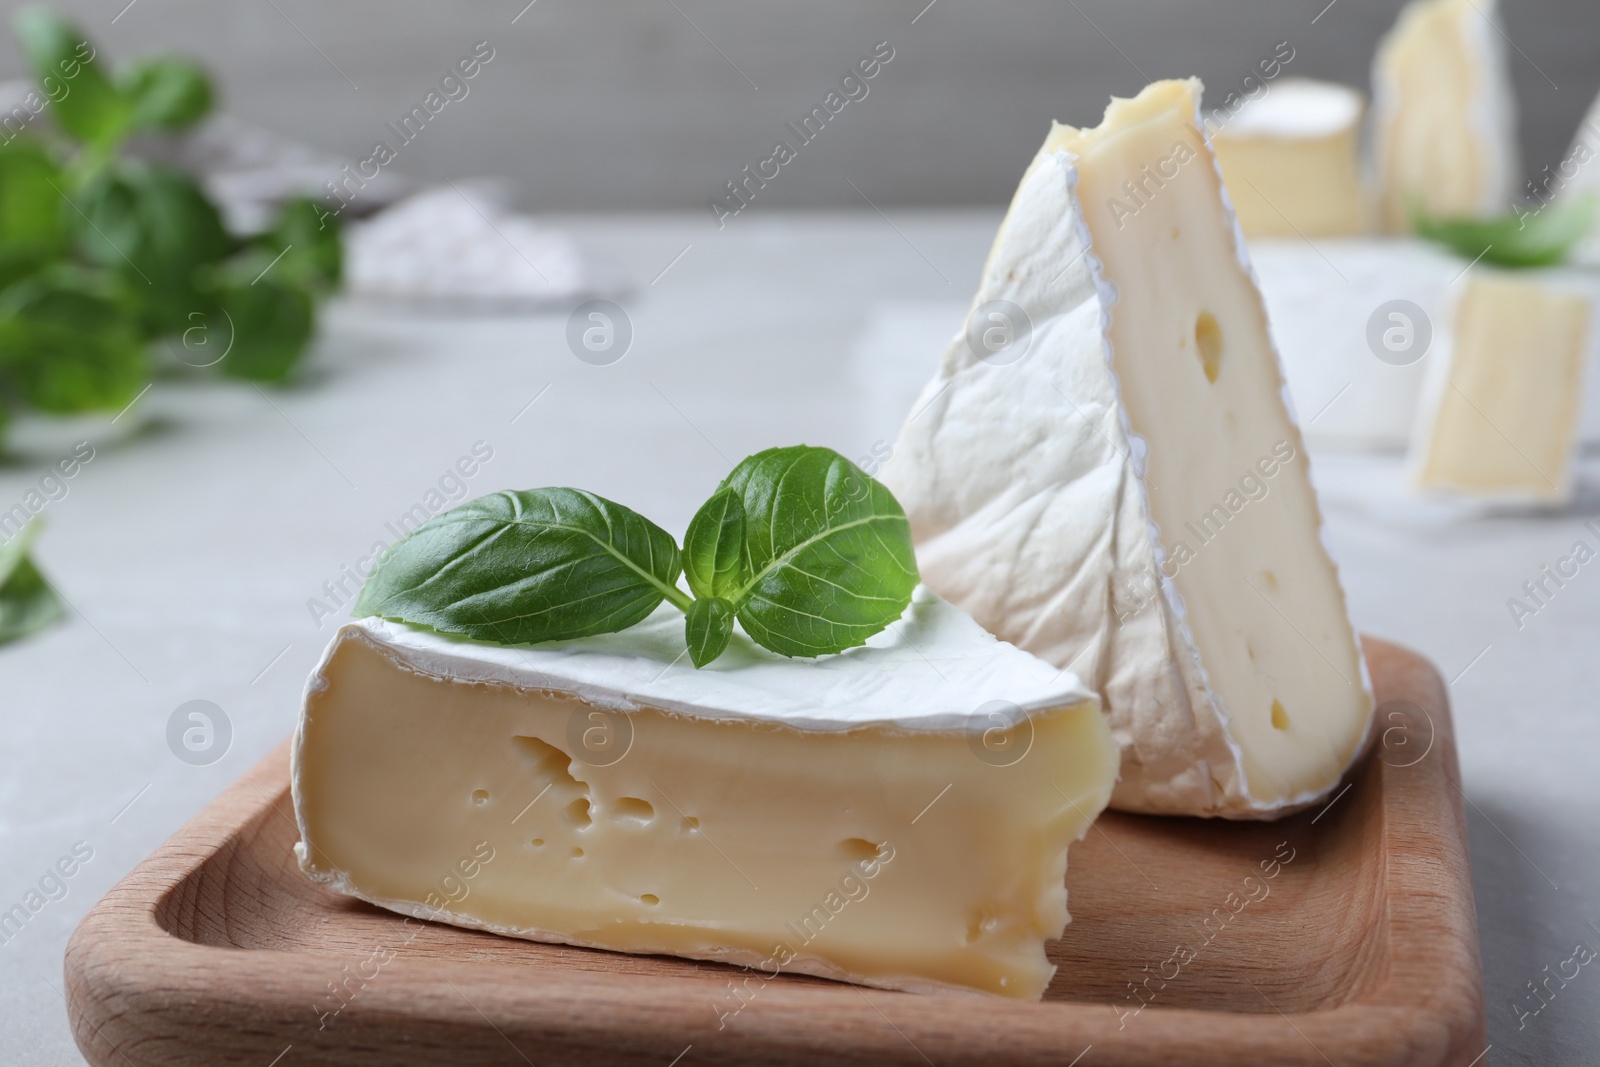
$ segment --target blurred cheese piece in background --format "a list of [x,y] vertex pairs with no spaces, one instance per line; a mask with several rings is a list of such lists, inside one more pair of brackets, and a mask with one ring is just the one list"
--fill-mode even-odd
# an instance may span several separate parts
[[[1425,387],[1436,363],[1448,363],[1457,341],[1458,309],[1480,269],[1428,242],[1401,238],[1318,240],[1314,247],[1301,240],[1250,240],[1250,251],[1293,401],[1307,440],[1317,447],[1365,450],[1406,450],[1415,439]],[[1600,277],[1572,268],[1542,268],[1489,277],[1514,278],[1564,299],[1600,299]],[[1585,352],[1579,437],[1584,442],[1600,440],[1600,373],[1595,373],[1596,338],[1592,333]],[[1468,329],[1495,329],[1497,318],[1479,315],[1463,321]]]
[[[1575,131],[1567,153],[1560,163],[1545,168],[1538,179],[1530,183],[1530,191],[1541,201],[1556,197],[1587,196],[1600,197],[1600,96],[1597,96]],[[1576,251],[1575,258],[1590,265],[1600,264],[1600,215],[1595,226]]]
[[1360,127],[1364,105],[1362,94],[1341,85],[1305,79],[1287,79],[1267,84],[1266,93],[1244,104],[1212,137],[1212,144],[1241,228],[1247,236],[1287,236],[1316,237],[1355,235],[1365,230],[1367,210],[1359,163]]
[[1434,217],[1461,217],[1505,213],[1514,194],[1519,168],[1515,129],[1515,106],[1495,0],[1411,0],[1379,47],[1374,66],[1372,147],[1379,190],[1381,224],[1389,232],[1407,232],[1416,210]]
[[905,617],[864,647],[812,661],[784,659],[739,638],[713,666],[695,671],[683,656],[683,617],[670,607],[622,634],[533,647],[487,647],[369,618],[340,629],[311,679],[294,749],[292,777],[301,867],[317,882],[399,912],[528,939],[634,952],[668,954],[906,989],[965,988],[1029,1000],[1040,997],[1054,971],[1043,948],[1067,923],[1066,851],[1105,806],[1117,774],[1118,752],[1095,699],[1072,675],[996,640],[953,607],[919,588]]
[[1455,311],[1455,343],[1430,376],[1413,457],[1413,479],[1419,488],[1449,490],[1471,496],[1511,501],[1563,502],[1571,497],[1571,467],[1590,329],[1591,297],[1586,290],[1562,284],[1558,275],[1533,275],[1473,269]]
[[1273,817],[1325,797],[1356,757],[1368,735],[1373,702],[1338,578],[1321,538],[1321,516],[1243,245],[1200,126],[1198,81],[1155,82],[1133,100],[1114,99],[1097,129],[1055,128],[1022,181],[990,253],[965,331],[951,343],[881,475],[909,514],[924,581],[998,635],[1088,679],[1101,693],[1124,760],[1113,806],[1133,811],[1252,818]]
[[[1307,440],[1316,445],[1363,449],[1404,449],[1413,437],[1418,403],[1428,367],[1451,345],[1449,312],[1452,281],[1460,277],[1467,263],[1426,242],[1397,239],[1318,240],[1314,246],[1296,238],[1250,240],[1249,248],[1294,404]],[[1410,333],[1386,333],[1405,321],[1391,318],[1394,313],[1410,317]]]

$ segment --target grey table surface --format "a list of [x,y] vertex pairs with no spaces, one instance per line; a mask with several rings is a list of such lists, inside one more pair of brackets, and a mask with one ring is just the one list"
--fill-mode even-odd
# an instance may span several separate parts
[[[929,213],[751,214],[718,232],[704,216],[579,217],[564,222],[587,246],[626,266],[639,288],[622,301],[635,334],[625,358],[605,367],[579,362],[566,345],[567,309],[520,315],[445,314],[374,305],[334,304],[304,380],[288,390],[163,377],[50,504],[37,557],[74,608],[63,624],[0,650],[0,911],[44,886],[45,905],[0,946],[0,1062],[79,1064],[62,998],[61,959],[68,934],[100,894],[292,729],[302,684],[338,619],[315,608],[342,576],[476,444],[493,450],[465,491],[573,483],[622,500],[676,531],[736,459],[765,446],[804,440],[863,457],[891,439],[972,290],[998,211]],[[1519,627],[1506,602],[1580,540],[1599,546],[1600,462],[1586,456],[1578,505],[1558,515],[1471,516],[1413,506],[1397,488],[1398,458],[1313,454],[1331,538],[1360,628],[1421,650],[1452,680],[1485,971],[1491,1064],[1583,1064],[1600,1060],[1600,978],[1585,966],[1534,1016],[1527,984],[1552,974],[1581,941],[1600,949],[1600,710],[1600,564],[1587,565]],[[206,766],[186,764],[168,747],[168,721],[182,703],[214,701],[232,726],[226,753]],[[56,445],[34,434],[35,457],[0,468],[0,512],[38,485]],[[60,883],[46,876],[74,847],[93,855]]]

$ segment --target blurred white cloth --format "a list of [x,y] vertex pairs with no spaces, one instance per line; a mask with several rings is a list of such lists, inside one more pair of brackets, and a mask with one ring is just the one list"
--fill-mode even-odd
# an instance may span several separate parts
[[542,225],[533,218],[508,211],[503,188],[493,183],[453,183],[425,190],[367,219],[352,223],[346,230],[346,285],[352,294],[402,300],[487,308],[535,307],[614,292],[623,287],[620,271],[586,259],[566,233]]

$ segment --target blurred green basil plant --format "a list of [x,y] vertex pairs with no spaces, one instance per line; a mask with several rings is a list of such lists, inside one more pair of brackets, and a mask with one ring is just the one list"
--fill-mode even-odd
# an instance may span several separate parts
[[285,203],[265,233],[229,234],[219,211],[191,174],[134,159],[122,150],[135,134],[184,131],[212,109],[213,89],[203,68],[182,58],[153,57],[110,68],[78,26],[50,10],[29,7],[14,16],[14,31],[38,84],[11,112],[0,111],[0,434],[10,412],[25,408],[56,414],[122,410],[152,380],[152,346],[166,344],[180,361],[242,379],[270,382],[289,376],[312,338],[318,301],[338,287],[342,250],[333,218],[309,198]]

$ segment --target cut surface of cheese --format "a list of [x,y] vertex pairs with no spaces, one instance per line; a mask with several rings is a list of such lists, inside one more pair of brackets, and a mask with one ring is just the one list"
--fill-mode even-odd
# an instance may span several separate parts
[[[967,330],[950,345],[882,473],[911,519],[923,580],[999,636],[1079,674],[1100,691],[1124,760],[1113,806],[1136,812],[1273,818],[1326,795],[1360,751],[1372,717],[1370,689],[1334,567],[1321,540],[1321,519],[1250,269],[1197,115],[1199,82],[1156,82],[1133,100],[1114,100],[1098,129],[1055,128],[1020,185],[985,266]],[[1026,323],[1015,343],[990,352],[986,338],[1001,339],[1005,321]]]
[[1431,375],[1413,453],[1413,480],[1418,487],[1498,500],[1559,503],[1571,499],[1571,469],[1589,342],[1591,294],[1560,283],[1558,275],[1542,277],[1474,268],[1456,307],[1453,347]]
[[920,588],[902,620],[861,648],[813,661],[785,660],[737,638],[715,665],[696,671],[682,655],[682,615],[667,607],[625,633],[543,646],[493,648],[370,618],[342,627],[312,678],[294,747],[293,784],[301,867],[317,882],[399,912],[523,938],[632,952],[669,954],[906,989],[957,988],[1036,1000],[1054,972],[1043,948],[1069,921],[1064,880],[1068,845],[1083,836],[1110,796],[1119,757],[1095,698],[1072,676],[993,638],[955,608]]
[[1409,232],[1411,218],[1417,209],[1437,218],[1499,214],[1509,210],[1519,169],[1513,94],[1495,0],[1411,0],[1379,47],[1373,66],[1373,150],[1382,226],[1390,232]]
[[1362,94],[1345,86],[1307,79],[1287,79],[1269,84],[1265,93],[1241,106],[1212,136],[1214,149],[1243,232],[1248,236],[1288,236],[1317,237],[1357,235],[1366,229],[1367,201],[1360,170],[1360,129],[1364,106]]

